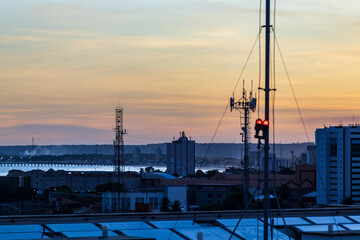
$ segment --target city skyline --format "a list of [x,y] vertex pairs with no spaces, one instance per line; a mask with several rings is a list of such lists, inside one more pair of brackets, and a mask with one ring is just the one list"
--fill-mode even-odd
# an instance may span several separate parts
[[[120,104],[124,107],[124,126],[129,132],[124,144],[142,144],[169,141],[182,130],[198,142],[209,143],[258,32],[258,2],[246,1],[163,1],[53,1],[6,1],[0,11],[0,47],[2,54],[0,61],[0,145],[30,144],[33,135],[37,144],[77,144],[112,143],[115,107]],[[346,0],[339,6],[338,1],[310,1],[294,2],[287,0],[278,3],[276,18],[276,31],[303,115],[311,141],[314,141],[314,130],[325,125],[349,124],[358,121],[359,99],[356,90],[360,85],[356,80],[360,72],[356,65],[360,51],[356,41],[359,34],[359,2]],[[276,142],[307,142],[280,59],[275,62],[277,66],[276,121]],[[239,115],[228,110],[214,142],[240,142]],[[242,78],[246,80],[248,89],[252,79],[256,89],[258,78],[258,53],[256,49]],[[234,94],[238,98],[241,93],[241,85]],[[252,121],[258,116],[255,112]]]

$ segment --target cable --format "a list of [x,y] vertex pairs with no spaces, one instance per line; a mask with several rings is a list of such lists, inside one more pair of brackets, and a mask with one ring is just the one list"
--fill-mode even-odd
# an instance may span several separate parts
[[277,47],[282,60],[283,65],[285,70],[290,87],[294,98],[299,115],[303,126],[304,130],[305,131],[308,142],[310,142],[310,139],[304,122],[300,108],[294,91],[290,78],[285,62],[277,39],[275,34],[274,33],[274,38],[276,42]]
[[[258,51],[259,57],[258,83],[258,93],[257,110],[258,116],[256,117],[260,118],[261,98],[261,89],[260,91],[261,85],[261,76],[262,70],[261,66],[262,61],[261,46],[261,35],[259,38],[259,49]],[[260,156],[261,152],[259,147],[257,153],[257,161],[258,169],[257,173],[258,177],[258,183],[260,183]],[[262,4],[262,0],[260,0],[259,13],[259,28],[261,31],[261,18]],[[260,207],[259,204],[256,204],[257,212],[257,219],[259,219],[259,212]],[[259,220],[257,222],[257,239],[259,239]],[[255,191],[253,195],[257,192]],[[259,192],[261,191],[259,190],[258,190]]]
[[[261,100],[260,102],[261,97],[261,93],[260,89],[261,85],[261,74],[262,70],[261,65],[262,60],[261,55],[262,57],[261,50],[261,36],[259,33],[259,48],[258,52],[259,56],[259,64],[258,83],[258,99],[257,103],[258,113],[258,118],[260,118],[260,106]],[[260,0],[259,13],[259,30],[261,33],[261,16],[262,4],[262,0]]]
[[[176,219],[173,229],[175,229],[176,226],[181,216],[181,212],[183,211],[180,211]],[[169,229],[170,230],[170,234],[169,235],[168,240],[170,240],[173,233],[173,231]],[[183,204],[183,208],[185,205],[185,201]],[[193,223],[194,225],[195,220]],[[180,206],[181,208],[181,205]]]
[[[277,182],[277,176],[276,172],[277,170],[277,166],[276,161],[277,163],[276,154],[276,143],[275,120],[275,110],[276,88],[276,60],[275,42],[273,39],[272,44],[273,42],[272,55],[272,63],[271,67],[272,73],[272,122],[272,142],[273,140],[272,149],[273,153],[272,162],[273,177],[272,178],[272,185]],[[273,38],[275,38],[275,34],[276,14],[276,0],[274,1],[273,26]],[[273,231],[273,225],[274,213],[272,213],[270,208],[270,215],[272,219],[270,222],[271,224],[271,231]],[[276,196],[275,188],[273,188],[274,195]],[[281,212],[281,207],[279,203],[278,206]],[[290,240],[290,236],[289,234],[289,238]]]
[[200,165],[198,170],[201,170],[202,167],[204,162],[211,147],[217,133],[220,126],[229,106],[228,102],[225,108],[218,124],[214,133],[210,142],[206,151],[203,159]]
[[[336,231],[340,239],[342,239],[342,237],[340,233],[339,226],[336,220],[335,215],[333,211],[334,210],[330,210],[332,216],[334,220],[336,227]],[[326,188],[325,184],[323,180],[324,179],[320,171],[319,166],[320,165],[316,164],[317,175],[318,174],[320,178],[320,180],[319,180],[322,185],[324,188],[325,190]]]
[[[250,204],[254,197],[254,194],[253,194],[247,204],[246,207],[242,213],[242,214],[239,219],[236,225],[231,233],[231,234],[228,240],[232,240],[231,239],[233,236],[241,221],[243,217],[246,213],[250,205]],[[259,181],[255,191],[259,189],[260,185],[260,183]]]
[[[297,101],[295,93],[290,79],[289,74],[287,70],[283,56],[277,39],[275,34],[274,33],[274,38],[280,55],[282,60],[283,65],[287,76],[290,87],[292,91],[293,96],[297,107],[298,112],[300,116],[302,124],[306,134],[309,143],[310,141],[305,125],[300,109],[299,105]],[[339,227],[334,214],[333,210],[330,210],[335,223],[337,229],[336,231],[340,239],[342,239],[342,237],[341,235],[338,227]],[[321,173],[318,165],[316,165],[317,171],[317,172],[319,175],[320,180],[319,180],[322,185],[323,185],[324,189],[326,189],[325,184],[322,180],[323,180],[322,174]]]
[[[228,101],[227,103],[224,110],[219,122],[217,126],[210,142],[206,151],[203,159],[198,170],[202,170],[201,169],[205,160],[212,145],[220,126],[227,110],[229,106],[229,105]],[[241,79],[245,69],[248,63],[253,51],[256,44],[259,39],[259,37],[261,32],[260,30],[253,44],[250,52],[247,58],[240,74],[238,78],[234,88],[232,92],[231,96],[235,94],[234,93]]]
[[282,219],[283,220],[287,235],[288,235],[289,240],[291,240],[291,239],[288,227],[287,227],[283,212],[282,211],[278,197],[276,193],[276,192],[275,188],[273,184],[271,184],[271,185],[273,189],[274,194],[277,204],[279,208],[279,209]]

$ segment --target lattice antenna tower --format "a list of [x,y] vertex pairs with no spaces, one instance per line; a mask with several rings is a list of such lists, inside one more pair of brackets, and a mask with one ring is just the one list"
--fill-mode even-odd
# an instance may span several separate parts
[[242,137],[242,141],[244,144],[243,167],[244,167],[243,190],[243,204],[245,210],[248,200],[249,176],[248,167],[249,169],[249,134],[250,132],[248,128],[249,123],[250,119],[250,112],[254,112],[256,108],[256,98],[252,96],[252,88],[249,94],[248,94],[244,86],[246,81],[243,81],[243,86],[242,97],[237,101],[234,100],[234,95],[230,100],[230,112],[234,109],[238,110],[240,113],[240,120],[242,133],[240,133]]
[[[124,129],[123,124],[123,115],[124,109],[121,107],[116,107],[115,112],[115,125],[114,132],[115,130],[114,153],[114,172],[117,179],[116,189],[117,197],[117,205],[115,209],[118,211],[123,210],[121,211],[126,211],[126,201],[125,170],[124,147],[124,137],[127,133],[126,129]],[[121,198],[124,202],[121,207],[120,202],[121,204]]]

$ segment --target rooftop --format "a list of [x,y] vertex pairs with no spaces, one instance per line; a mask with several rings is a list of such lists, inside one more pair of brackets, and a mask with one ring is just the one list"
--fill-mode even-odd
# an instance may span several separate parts
[[[133,239],[182,240],[197,239],[198,232],[202,231],[205,239],[219,240],[228,239],[235,228],[233,239],[262,239],[263,220],[261,211],[248,211],[240,221],[239,217],[243,215],[243,211],[218,211],[214,212],[155,213],[119,214],[104,214],[41,216],[0,216],[0,239],[41,239],[42,237],[66,239],[99,239],[102,235],[102,227],[107,226],[110,239]],[[325,235],[329,238],[339,238],[346,239],[347,236],[360,236],[360,207],[345,207],[341,208],[301,209],[284,210],[284,219],[277,210],[273,210],[272,218],[273,228],[272,233],[275,239],[300,239],[305,235],[315,239]]]

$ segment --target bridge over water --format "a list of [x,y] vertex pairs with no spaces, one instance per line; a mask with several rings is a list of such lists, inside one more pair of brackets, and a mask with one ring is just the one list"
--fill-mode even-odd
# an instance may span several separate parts
[[114,164],[105,162],[103,163],[98,162],[90,163],[81,162],[71,163],[64,163],[66,162],[60,163],[38,162],[36,163],[21,162],[18,162],[12,163],[6,162],[4,163],[0,163],[0,167],[36,167],[34,168],[39,167],[98,167],[111,166]]

